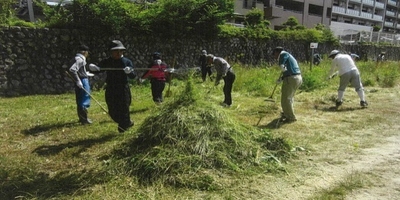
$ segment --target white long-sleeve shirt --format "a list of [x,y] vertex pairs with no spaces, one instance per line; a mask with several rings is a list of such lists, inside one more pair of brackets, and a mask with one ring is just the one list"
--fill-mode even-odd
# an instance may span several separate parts
[[343,74],[353,70],[358,70],[353,59],[352,59],[350,55],[346,54],[337,54],[333,60],[332,63],[330,71],[328,75],[328,77],[329,77],[338,72],[339,76],[343,75]]

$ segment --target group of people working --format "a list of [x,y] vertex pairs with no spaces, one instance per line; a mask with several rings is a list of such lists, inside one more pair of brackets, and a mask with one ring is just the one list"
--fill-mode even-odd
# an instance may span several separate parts
[[[131,92],[128,80],[138,76],[132,61],[128,58],[124,57],[123,53],[126,49],[120,40],[112,40],[109,46],[110,56],[100,61],[98,65],[93,64],[89,64],[89,68],[92,73],[86,70],[86,59],[89,54],[89,48],[85,45],[80,46],[74,58],[74,64],[70,67],[69,71],[75,82],[75,91],[78,119],[81,124],[89,124],[93,122],[88,118],[88,109],[90,106],[90,92],[89,77],[99,73],[106,73],[106,77],[105,98],[108,109],[108,113],[114,122],[118,123],[118,132],[123,133],[135,124],[130,118]],[[281,94],[281,104],[282,110],[281,117],[281,121],[287,123],[295,122],[297,119],[295,115],[293,106],[295,93],[302,83],[302,78],[300,68],[296,59],[282,47],[276,47],[273,51],[273,57],[276,59],[281,70],[281,75],[277,81],[278,84],[282,83]],[[365,108],[368,104],[365,98],[364,92],[359,72],[352,57],[347,54],[342,54],[337,50],[333,50],[328,57],[333,59],[332,63],[332,67],[328,77],[331,78],[338,74],[340,77],[340,84],[337,97],[336,106],[342,105],[343,101],[344,91],[349,83],[354,87],[360,98],[360,105]],[[212,73],[211,66],[215,68],[216,76],[214,82],[215,86],[219,85],[220,81],[224,81],[223,91],[224,95],[224,100],[221,104],[225,107],[230,107],[232,104],[232,89],[236,76],[231,65],[225,59],[209,54],[204,49],[199,59],[201,67],[201,76],[203,81],[206,81],[207,74],[212,81],[211,75]],[[153,101],[158,104],[163,103],[163,93],[167,79],[168,72],[166,63],[162,61],[160,53],[155,52],[149,65],[145,73],[141,76],[139,80],[143,80],[150,77],[151,88]]]

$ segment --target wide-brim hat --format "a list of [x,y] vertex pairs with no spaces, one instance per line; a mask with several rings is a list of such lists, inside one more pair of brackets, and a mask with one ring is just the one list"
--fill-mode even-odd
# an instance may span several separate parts
[[113,40],[110,45],[110,50],[126,50],[126,49],[122,43],[121,41],[117,40]]

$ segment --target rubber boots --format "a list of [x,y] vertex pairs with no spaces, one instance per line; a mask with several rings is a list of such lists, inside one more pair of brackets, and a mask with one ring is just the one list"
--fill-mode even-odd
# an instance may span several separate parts
[[92,122],[91,120],[87,118],[87,114],[88,112],[86,108],[79,108],[78,106],[77,111],[79,119],[79,122],[83,125],[87,124],[91,124]]

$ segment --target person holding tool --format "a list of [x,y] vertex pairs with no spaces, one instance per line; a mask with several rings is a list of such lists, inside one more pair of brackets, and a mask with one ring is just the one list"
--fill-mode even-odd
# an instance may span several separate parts
[[345,90],[349,83],[354,87],[360,99],[360,106],[364,108],[369,105],[365,99],[364,89],[361,80],[360,73],[354,61],[350,55],[342,53],[338,50],[332,50],[328,57],[332,59],[332,65],[330,70],[328,74],[328,80],[339,74],[340,79],[340,83],[339,85],[336,103],[336,107],[342,106]]
[[296,59],[292,55],[286,51],[284,51],[283,47],[277,46],[273,51],[273,57],[278,60],[278,64],[281,69],[281,75],[277,81],[277,85],[278,84],[282,83],[281,92],[281,102],[282,112],[280,121],[284,123],[291,123],[297,121],[297,119],[294,113],[293,102],[294,104],[294,97],[297,90],[302,84],[302,80],[301,71],[298,64]]
[[206,58],[207,58],[207,62],[210,66],[212,63],[215,68],[217,74],[216,77],[215,82],[215,86],[219,85],[221,79],[225,80],[224,81],[223,94],[224,92],[224,101],[220,104],[225,107],[230,107],[232,104],[232,96],[231,94],[233,86],[236,76],[232,68],[228,62],[224,59],[220,57],[217,57],[211,54],[208,54]]
[[85,67],[87,63],[86,64],[86,59],[89,54],[89,48],[85,45],[80,45],[78,49],[77,53],[74,58],[75,62],[69,69],[70,74],[71,78],[75,81],[75,93],[77,109],[78,118],[80,123],[84,125],[85,124],[91,124],[92,122],[88,117],[88,109],[90,106],[90,86],[88,77],[94,75],[87,72]]
[[166,63],[161,60],[161,55],[159,52],[155,52],[154,54],[153,52],[153,61],[148,65],[149,70],[143,74],[143,75],[140,80],[146,79],[146,78],[150,77],[151,88],[153,100],[156,104],[161,104],[163,101],[163,95],[162,95],[165,88],[166,76],[168,67]]
[[[135,124],[130,118],[130,113],[129,108],[131,104],[131,91],[129,85],[128,79],[131,78],[132,79],[136,77],[133,62],[129,59],[123,56],[123,54],[126,49],[120,40],[113,40],[110,44],[109,48],[110,52],[110,57],[105,59],[101,60],[98,66],[91,64],[88,66],[93,73],[97,73],[106,71],[107,75],[106,80],[105,98],[108,109],[108,113],[113,120],[118,124],[118,132],[123,133]],[[117,70],[102,70],[102,68],[113,69]]]

